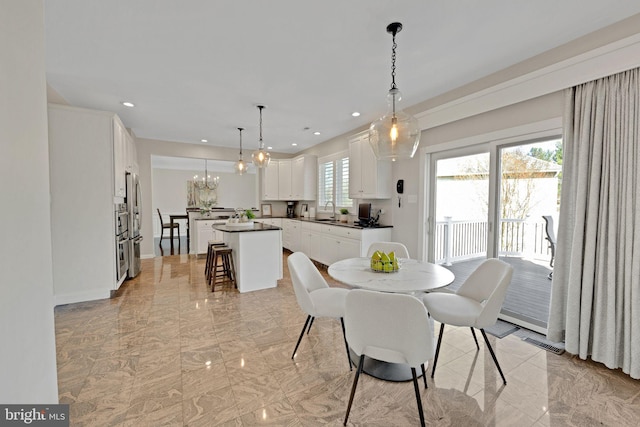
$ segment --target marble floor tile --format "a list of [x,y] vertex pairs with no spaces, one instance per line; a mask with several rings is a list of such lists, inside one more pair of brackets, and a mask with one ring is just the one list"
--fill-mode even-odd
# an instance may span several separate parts
[[[59,401],[70,404],[71,426],[87,426],[338,426],[342,424],[355,371],[350,371],[339,322],[334,319],[316,319],[309,334],[305,334],[293,361],[291,354],[306,318],[295,298],[284,255],[284,275],[277,288],[244,294],[229,288],[216,289],[215,294],[208,291],[203,274],[205,259],[181,255],[142,260],[142,272],[137,278],[125,282],[112,299],[60,306],[55,309]],[[508,381],[505,387],[482,339],[478,351],[468,328],[446,327],[435,377],[428,363],[428,389],[420,382],[420,391],[426,423],[441,426],[636,426],[640,417],[640,383],[617,370],[567,354],[554,355],[511,335],[500,339],[489,337]],[[348,426],[407,426],[420,425],[412,382],[387,382],[362,374]],[[338,285],[321,269],[330,285]]]

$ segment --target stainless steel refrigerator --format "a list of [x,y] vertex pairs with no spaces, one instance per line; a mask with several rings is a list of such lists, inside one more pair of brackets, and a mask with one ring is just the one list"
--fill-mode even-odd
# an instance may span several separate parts
[[141,269],[140,256],[140,245],[143,237],[140,233],[141,229],[141,192],[138,174],[126,173],[126,201],[129,214],[129,266],[127,274],[128,278],[132,278],[138,275]]

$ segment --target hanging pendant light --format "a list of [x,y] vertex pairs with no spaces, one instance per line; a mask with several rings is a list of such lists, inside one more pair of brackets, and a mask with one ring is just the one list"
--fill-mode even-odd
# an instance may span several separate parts
[[264,145],[262,135],[262,110],[266,107],[262,105],[257,106],[260,112],[260,118],[259,127],[260,131],[259,142],[259,150],[252,152],[252,160],[254,165],[259,168],[263,168],[267,166],[270,161],[270,154],[264,150]]
[[387,96],[389,108],[386,114],[371,124],[369,131],[369,141],[377,158],[395,160],[412,158],[418,147],[420,136],[420,128],[417,119],[396,107],[402,96],[395,83],[396,42],[395,37],[402,29],[402,23],[395,22],[388,25],[386,30],[393,36],[392,53],[392,84]]
[[207,159],[205,159],[205,171],[204,176],[200,177],[197,173],[193,178],[194,184],[198,190],[203,190],[207,189],[210,190],[216,190],[218,186],[219,182],[219,177],[217,176],[213,178],[209,174],[207,168]]
[[236,128],[239,130],[240,136],[240,143],[239,160],[234,164],[235,173],[239,175],[243,175],[245,173],[247,169],[247,165],[244,161],[243,159],[242,144],[242,132],[245,128]]

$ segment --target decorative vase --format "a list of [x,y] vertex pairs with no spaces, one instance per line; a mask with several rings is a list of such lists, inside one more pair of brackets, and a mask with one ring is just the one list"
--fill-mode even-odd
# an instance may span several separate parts
[[345,223],[349,222],[348,221],[348,214],[341,214],[340,217],[340,222]]

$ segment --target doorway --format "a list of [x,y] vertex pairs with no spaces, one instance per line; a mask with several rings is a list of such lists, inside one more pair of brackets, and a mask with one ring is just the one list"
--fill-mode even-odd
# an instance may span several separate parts
[[428,235],[427,250],[428,260],[445,266],[454,272],[456,280],[449,288],[456,289],[485,258],[496,257],[512,265],[515,271],[499,318],[539,332],[546,332],[551,290],[551,252],[546,233],[544,215],[557,220],[561,187],[562,141],[558,138],[548,138],[543,140],[520,142],[509,144],[485,144],[469,149],[442,152],[430,154],[429,199],[429,229],[434,231]]

